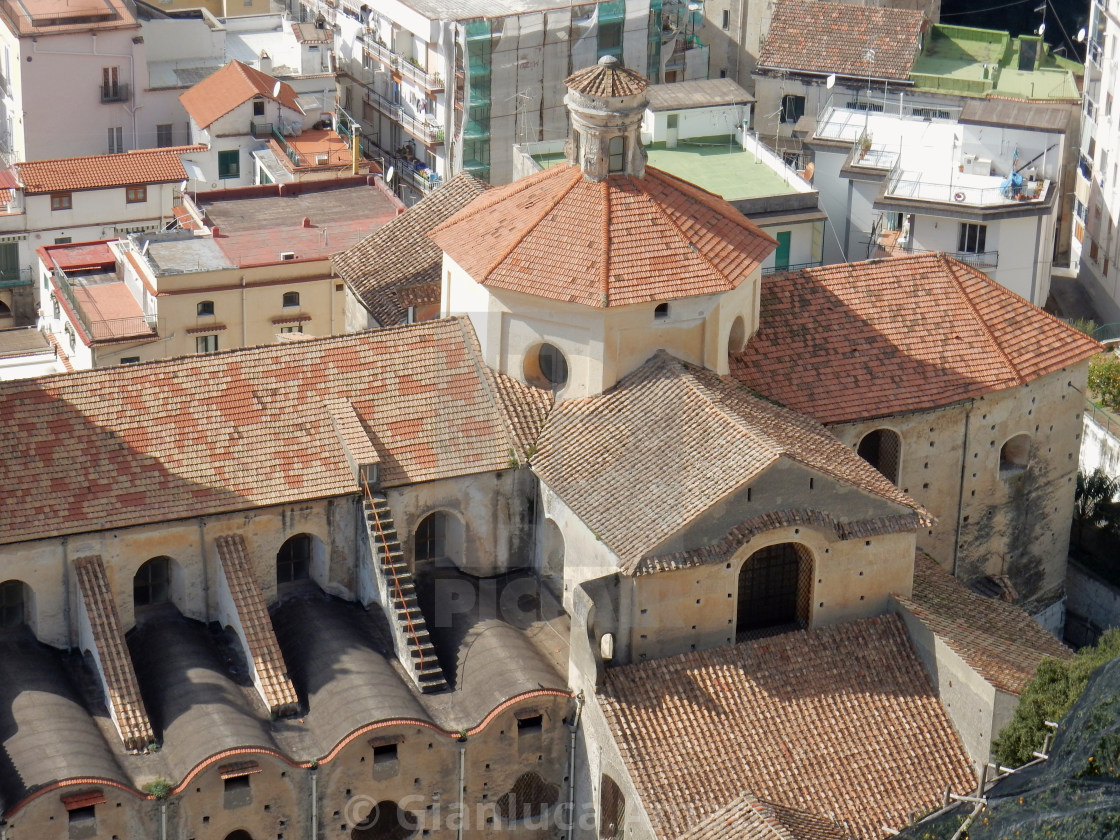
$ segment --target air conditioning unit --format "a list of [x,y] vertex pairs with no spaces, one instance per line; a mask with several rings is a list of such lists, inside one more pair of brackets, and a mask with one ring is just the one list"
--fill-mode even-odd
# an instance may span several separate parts
[[324,154],[316,156],[316,165],[325,165],[329,164],[330,160],[329,155]]
[[285,261],[294,260],[296,256],[295,252],[287,251],[280,253],[280,260]]

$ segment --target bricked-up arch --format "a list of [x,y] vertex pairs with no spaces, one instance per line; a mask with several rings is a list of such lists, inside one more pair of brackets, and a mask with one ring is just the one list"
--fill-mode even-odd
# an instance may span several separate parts
[[610,776],[603,774],[601,778],[600,790],[599,835],[600,840],[620,840],[624,837],[625,821],[625,797],[619,786]]
[[499,798],[496,805],[499,816],[504,820],[512,821],[543,816],[559,801],[559,786],[547,782],[534,772],[527,772],[518,778],[511,789]]
[[858,455],[873,466],[890,481],[897,485],[899,477],[899,471],[901,452],[901,440],[899,435],[891,429],[882,428],[871,431],[860,440],[857,451]]
[[33,594],[29,586],[20,580],[8,580],[0,584],[0,629],[19,627],[29,622],[33,601]]
[[367,811],[359,824],[354,827],[350,834],[351,840],[406,840],[417,834],[418,822],[414,815],[400,808],[395,801],[385,800],[378,803]]
[[811,602],[813,563],[812,555],[804,546],[794,543],[782,543],[759,549],[745,561],[739,571],[736,631],[739,640],[754,638],[804,628],[808,625]]

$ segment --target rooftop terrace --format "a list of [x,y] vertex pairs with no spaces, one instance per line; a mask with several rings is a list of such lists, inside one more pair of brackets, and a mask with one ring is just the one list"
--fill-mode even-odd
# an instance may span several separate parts
[[1000,96],[1031,99],[1078,100],[1079,96],[1076,78],[1082,71],[1081,64],[1052,54],[1042,38],[1029,36],[1011,37],[1007,32],[937,24],[933,28],[911,70],[911,78],[916,88],[966,96]]

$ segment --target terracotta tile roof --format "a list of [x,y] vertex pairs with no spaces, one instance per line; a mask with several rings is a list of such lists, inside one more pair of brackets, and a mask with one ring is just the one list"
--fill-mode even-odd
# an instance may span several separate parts
[[466,173],[461,173],[442,185],[422,200],[347,250],[334,255],[332,261],[334,269],[382,327],[405,322],[409,300],[416,298],[413,289],[422,284],[426,290],[434,285],[438,302],[443,252],[427,234],[461,210],[487,189],[487,184]]
[[261,588],[252,571],[246,544],[241,535],[224,535],[217,538],[216,545],[226,582],[244,634],[244,638],[248,649],[245,653],[258,682],[265,702],[270,712],[280,715],[295,711],[300,703],[289,676],[269,615]]
[[601,58],[596,64],[578,71],[566,78],[564,82],[567,87],[589,97],[604,98],[632,96],[643,92],[649,85],[649,81],[638,72],[623,67],[617,58],[608,55]]
[[354,493],[358,487],[324,402],[333,397],[349,401],[382,459],[382,483],[391,486],[508,468],[511,454],[525,460],[510,419],[540,412],[539,394],[529,387],[506,381],[500,391],[481,358],[468,320],[448,319],[364,333],[93,371],[0,383],[0,439],[8,454],[0,462],[5,501],[0,507],[0,543]]
[[25,162],[14,164],[27,195],[64,191],[72,191],[187,181],[187,175],[181,160],[182,149],[146,149],[123,153]]
[[846,840],[850,836],[832,820],[784,806],[762,802],[749,793],[745,793],[697,825],[681,834],[676,840]]
[[663,351],[604,395],[559,403],[548,417],[532,463],[540,476],[616,555],[625,574],[639,571],[642,558],[659,553],[666,540],[734,490],[741,488],[781,459],[787,459],[889,503],[882,505],[884,515],[922,511],[912,500],[818,424],[798,414],[758,399],[737,383],[682,363]]
[[1001,600],[986,598],[973,592],[945,571],[927,555],[920,553],[916,557],[913,595],[909,598],[896,595],[896,599],[936,634],[971,667],[997,688],[1017,695],[1033,678],[1039,662],[1046,657],[1068,659],[1074,653],[1020,608]]
[[1101,350],[1096,342],[1047,314],[978,271],[943,255],[929,254],[812,269],[762,278],[759,331],[751,338],[745,351],[731,358],[732,375],[769,398],[827,424],[928,409],[1022,384],[1088,358]]
[[180,96],[180,100],[188,113],[201,128],[206,128],[216,120],[232,111],[244,102],[258,96],[274,101],[287,108],[302,113],[295,90],[287,82],[280,82],[277,94],[273,96],[273,90],[279,81],[273,77],[234,59],[224,67],[192,87]]
[[90,627],[111,714],[127,750],[142,750],[155,741],[154,732],[142,699],[137,678],[126,642],[115,600],[107,579],[105,568],[100,554],[75,559],[74,565],[83,603]]
[[578,166],[560,165],[489,191],[432,233],[432,239],[477,281],[483,285],[596,307],[617,306],[721,292],[737,287],[776,246],[777,242],[719,197],[655,168],[647,167],[643,179],[614,174],[597,183],[584,178]]
[[[919,11],[850,5],[812,0],[777,0],[758,62],[759,70],[780,69],[854,77],[908,81],[913,64],[919,53],[921,33],[926,25],[923,14]],[[873,62],[864,58],[867,49],[874,49]]]
[[674,838],[724,807],[740,791],[748,791],[762,800],[837,821],[856,838],[881,838],[883,826],[902,828],[911,814],[940,804],[946,787],[965,794],[975,787],[971,764],[908,639],[900,617],[879,617],[610,669],[599,697],[611,730],[659,838]]

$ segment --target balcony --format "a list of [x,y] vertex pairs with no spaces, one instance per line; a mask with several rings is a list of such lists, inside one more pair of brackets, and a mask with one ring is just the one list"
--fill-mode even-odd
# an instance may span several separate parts
[[126,84],[120,84],[104,85],[99,86],[101,102],[104,104],[125,102],[129,101],[129,86]]
[[896,167],[888,181],[883,197],[890,199],[907,199],[973,207],[983,207],[996,208],[1010,205],[1031,204],[1044,204],[1050,196],[1051,181],[1047,180],[1029,181],[1024,180],[1018,190],[1006,186],[1007,178],[999,175],[990,176],[961,173],[953,178],[940,181],[925,178],[922,172],[908,171]]
[[0,288],[8,288],[18,286],[31,285],[31,270],[28,268],[15,268],[6,270],[0,269]]
[[401,125],[404,129],[427,145],[441,145],[444,141],[444,129],[440,126],[419,120],[408,114],[401,105],[389,101],[374,91],[366,89],[365,94],[365,101]]
[[398,53],[373,38],[372,33],[367,32],[363,40],[366,52],[400,74],[427,90],[432,92],[444,90],[444,81],[439,73],[429,73],[413,63],[413,60]]
[[[79,302],[70,279],[61,271],[55,270],[52,275],[55,287],[67,303],[69,310],[77,319],[91,341],[110,341],[135,338],[142,339],[156,336],[158,321],[157,316],[141,315],[117,318],[109,318],[91,317]],[[89,294],[89,287],[84,287],[85,294]]]
[[778,266],[764,267],[761,272],[764,277],[776,274],[792,273],[806,269],[816,268],[822,266],[822,260],[814,261],[796,264],[789,264],[779,267]]

